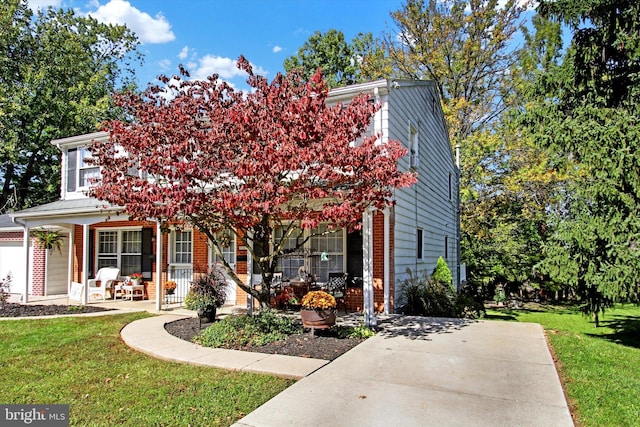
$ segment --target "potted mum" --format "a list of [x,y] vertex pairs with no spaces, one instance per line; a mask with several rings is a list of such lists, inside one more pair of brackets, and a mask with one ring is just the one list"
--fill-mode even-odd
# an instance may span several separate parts
[[167,281],[164,285],[164,288],[167,295],[173,295],[177,286],[176,282],[169,280],[171,281]]
[[328,328],[334,325],[336,320],[336,301],[333,296],[323,291],[311,291],[302,298],[300,311],[302,322],[304,327],[312,329],[312,334],[314,329],[323,329]]
[[216,310],[223,305],[226,299],[226,279],[224,273],[217,268],[206,275],[202,275],[192,282],[190,289],[184,299],[185,308],[196,311],[201,322],[209,323],[215,321]]

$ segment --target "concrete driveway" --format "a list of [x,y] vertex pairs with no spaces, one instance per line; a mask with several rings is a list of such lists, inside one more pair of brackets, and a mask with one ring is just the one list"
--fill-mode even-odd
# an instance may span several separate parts
[[409,317],[398,316],[381,323],[384,331],[293,385],[239,421],[236,426],[499,426],[574,426],[541,325],[525,323]]

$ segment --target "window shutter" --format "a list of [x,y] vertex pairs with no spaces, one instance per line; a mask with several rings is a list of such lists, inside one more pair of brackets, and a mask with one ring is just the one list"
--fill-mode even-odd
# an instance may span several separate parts
[[144,280],[152,280],[152,267],[154,259],[153,250],[153,243],[152,239],[153,233],[153,229],[149,228],[142,228],[142,243],[141,270]]
[[67,192],[76,192],[76,180],[77,158],[77,148],[67,150],[67,162],[66,175],[67,183],[66,188]]

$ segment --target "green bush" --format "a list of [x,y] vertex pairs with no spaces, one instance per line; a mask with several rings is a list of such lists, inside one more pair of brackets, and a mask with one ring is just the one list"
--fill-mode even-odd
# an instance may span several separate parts
[[429,316],[440,317],[458,317],[475,318],[484,316],[484,304],[472,295],[463,291],[458,293],[454,290],[453,286],[426,276],[420,277],[416,276],[408,269],[409,277],[402,282],[401,287],[401,291],[404,302],[403,313],[407,315]]
[[363,324],[356,326],[335,326],[332,328],[337,334],[339,338],[347,338],[364,339],[369,338],[375,335],[375,331],[368,327]]
[[203,330],[193,340],[204,346],[218,348],[240,348],[248,346],[258,346],[277,341],[283,340],[290,335],[303,332],[302,327],[291,319],[287,317],[279,315],[272,310],[264,310],[255,315],[229,316]]
[[442,284],[450,286],[453,286],[453,277],[451,272],[445,260],[441,257],[439,257],[436,266],[432,275],[433,280]]

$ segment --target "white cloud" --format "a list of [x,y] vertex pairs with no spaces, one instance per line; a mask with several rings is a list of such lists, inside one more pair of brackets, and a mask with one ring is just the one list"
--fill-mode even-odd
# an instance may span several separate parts
[[163,15],[158,14],[154,17],[132,6],[128,1],[122,0],[110,0],[109,2],[101,6],[94,12],[87,13],[99,21],[110,24],[126,24],[128,28],[135,32],[141,43],[163,43],[175,40],[175,35],[171,30],[171,26]]
[[189,48],[188,46],[184,46],[181,50],[178,55],[179,58],[183,60],[187,58],[188,58],[190,49]]
[[[195,67],[191,73],[192,78],[199,79],[204,79],[212,74],[218,74],[221,79],[228,80],[237,77],[246,77],[246,73],[236,67],[237,61],[233,59],[217,56],[207,55],[200,59],[196,69]],[[258,67],[254,64],[252,64],[254,73],[256,74],[265,75],[269,73],[260,67]]]
[[28,0],[28,7],[32,10],[45,9],[50,6],[55,8],[59,8],[61,6],[62,0]]
[[277,45],[275,46],[274,46],[272,50],[274,52],[272,53],[277,53],[281,51],[282,51],[282,47]]
[[158,62],[158,66],[161,71],[166,71],[170,69],[172,64],[171,60],[167,59],[163,59],[159,61]]

